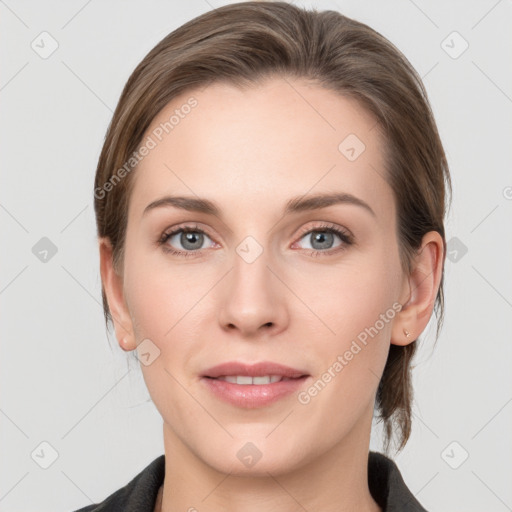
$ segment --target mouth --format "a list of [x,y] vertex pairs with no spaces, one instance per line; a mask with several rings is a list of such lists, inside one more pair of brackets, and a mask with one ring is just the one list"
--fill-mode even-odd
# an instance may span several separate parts
[[290,378],[279,375],[269,375],[255,376],[253,377],[245,375],[227,375],[225,376],[216,377],[217,380],[220,380],[234,384],[243,385],[265,385],[283,381],[291,380]]
[[209,369],[203,374],[201,379],[212,394],[216,397],[237,407],[251,409],[267,406],[290,395],[299,390],[310,376],[307,372],[276,363],[264,362],[250,365],[236,362],[227,362]]
[[283,379],[290,379],[299,378],[308,375],[306,371],[294,368],[277,363],[271,362],[261,362],[253,364],[249,364],[233,361],[217,365],[205,371],[202,377],[215,378],[242,378],[240,382],[235,382],[241,384],[251,384],[247,379],[243,379],[249,377],[258,379],[261,378],[273,378],[277,382],[276,378]]

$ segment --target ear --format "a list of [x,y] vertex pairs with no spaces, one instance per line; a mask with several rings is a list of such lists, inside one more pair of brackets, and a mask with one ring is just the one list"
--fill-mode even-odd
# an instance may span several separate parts
[[444,244],[441,235],[434,230],[424,235],[421,246],[417,252],[413,262],[413,267],[410,275],[405,277],[400,300],[402,308],[396,317],[392,330],[391,343],[397,345],[407,345],[416,340],[426,327],[431,317],[433,310],[442,275],[444,256]]
[[118,274],[114,268],[113,261],[113,251],[111,243],[109,239],[105,237],[98,238],[99,243],[100,259],[100,271],[103,286],[114,325],[116,337],[121,348],[127,352],[136,348],[136,343],[132,320],[124,297],[122,276]]

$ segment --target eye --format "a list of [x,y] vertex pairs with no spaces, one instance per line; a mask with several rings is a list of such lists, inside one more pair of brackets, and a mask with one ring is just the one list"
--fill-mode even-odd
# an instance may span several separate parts
[[[208,236],[206,232],[197,225],[182,225],[174,228],[170,231],[164,232],[158,241],[158,243],[166,253],[185,257],[198,256],[202,250],[215,245],[215,242]],[[305,239],[310,246],[305,248],[311,256],[330,255],[336,254],[354,243],[352,235],[347,231],[333,224],[323,224],[306,230],[301,235],[300,240]],[[292,247],[296,246],[299,242],[295,242]],[[207,240],[212,241],[209,246]]]
[[209,247],[204,245],[207,239],[211,239],[198,225],[188,226],[179,226],[170,231],[163,234],[158,242],[162,247],[165,252],[186,257],[195,255],[203,249]]
[[[304,248],[310,250],[310,255],[314,256],[325,255],[331,255],[345,249],[349,246],[353,244],[353,238],[350,233],[332,224],[324,224],[308,230],[302,234],[301,239],[304,239],[310,246]],[[336,239],[337,237],[340,241],[336,244]]]

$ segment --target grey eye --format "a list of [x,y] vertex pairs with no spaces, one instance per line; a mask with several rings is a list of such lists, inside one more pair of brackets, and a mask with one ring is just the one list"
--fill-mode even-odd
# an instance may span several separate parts
[[[176,238],[184,250],[194,251],[202,249],[206,238],[210,238],[206,234],[198,231],[189,231],[181,230],[169,237],[169,243],[174,246],[172,243],[173,240],[176,244]],[[177,247],[178,251],[182,248]]]
[[313,230],[308,233],[301,238],[306,240],[310,243],[310,247],[303,247],[307,249],[320,250],[324,250],[333,248],[341,245],[341,241],[337,245],[333,245],[335,236],[340,238],[338,235],[328,230]]

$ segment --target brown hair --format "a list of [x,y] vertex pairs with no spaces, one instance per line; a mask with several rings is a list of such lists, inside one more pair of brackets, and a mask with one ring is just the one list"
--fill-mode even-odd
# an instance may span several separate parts
[[[121,274],[129,203],[136,164],[130,160],[155,116],[177,95],[217,81],[224,81],[238,86],[256,84],[263,78],[274,76],[302,78],[356,100],[375,116],[386,139],[387,153],[387,180],[393,190],[397,208],[397,228],[402,269],[410,274],[412,258],[421,245],[423,235],[430,231],[439,232],[446,247],[443,219],[445,212],[445,182],[451,192],[451,183],[446,158],[424,87],[419,76],[404,55],[389,41],[370,27],[333,11],[308,10],[282,2],[260,2],[250,1],[220,7],[195,18],[170,33],[151,50],[132,73],[125,86],[110,124],[99,159],[95,180],[94,203],[99,237],[108,237],[112,245],[114,266]],[[396,424],[400,430],[398,451],[404,447],[410,435],[412,394],[410,363],[416,350],[416,341],[404,346],[392,345],[377,392],[376,405],[385,426],[386,453]],[[443,321],[444,311],[443,281],[444,277],[444,255],[443,271],[434,309],[437,320],[436,342]],[[104,290],[102,286],[103,305],[106,324],[112,320]]]

